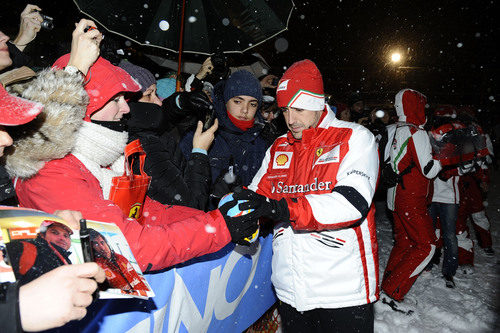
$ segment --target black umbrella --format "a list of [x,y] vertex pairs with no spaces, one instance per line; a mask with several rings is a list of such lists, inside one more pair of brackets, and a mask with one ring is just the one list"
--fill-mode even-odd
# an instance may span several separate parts
[[[183,0],[149,0],[135,1],[113,0],[74,0],[80,11],[89,16],[111,32],[115,33],[141,44],[162,48],[175,52],[185,52],[210,55],[218,51],[229,53],[234,52],[243,52],[269,39],[287,29],[287,25],[294,5],[292,0],[189,0],[185,1],[185,9],[183,13]],[[183,36],[181,37],[183,17],[185,17]]]

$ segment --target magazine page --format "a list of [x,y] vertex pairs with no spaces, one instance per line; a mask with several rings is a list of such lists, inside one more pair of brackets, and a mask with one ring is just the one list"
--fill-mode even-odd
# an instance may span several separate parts
[[[64,220],[54,215],[35,210],[23,208],[0,206],[0,282],[19,280],[21,284],[25,284],[37,278],[46,272],[66,264],[77,264],[85,262],[80,231],[71,229]],[[144,277],[135,259],[125,238],[119,228],[115,224],[93,221],[86,221],[86,227],[85,231],[87,244],[87,255],[105,270],[106,280],[100,287],[99,297],[104,298],[115,298],[130,297],[147,298],[155,295]]]

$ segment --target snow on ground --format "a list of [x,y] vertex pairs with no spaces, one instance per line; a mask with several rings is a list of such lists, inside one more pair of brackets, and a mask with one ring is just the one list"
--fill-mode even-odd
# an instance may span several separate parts
[[[458,271],[455,277],[456,289],[447,289],[441,276],[441,267],[434,267],[432,271],[419,277],[405,298],[416,301],[415,312],[410,316],[396,312],[380,302],[375,303],[375,333],[396,333],[403,332],[407,333],[434,332],[444,333],[453,332],[500,332],[500,196],[500,169],[493,175],[488,197],[489,201],[487,211],[492,227],[493,247],[496,255],[489,257],[475,243],[475,274],[465,275]],[[380,268],[380,282],[392,247],[392,228],[390,222],[382,216],[377,218],[377,233],[379,246]]]

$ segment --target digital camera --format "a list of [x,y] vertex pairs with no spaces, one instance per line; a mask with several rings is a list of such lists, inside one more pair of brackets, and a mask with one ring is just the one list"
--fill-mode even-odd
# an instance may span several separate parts
[[54,27],[54,22],[53,24],[54,19],[52,17],[45,15],[41,13],[37,10],[33,10],[35,11],[39,13],[39,14],[42,18],[41,27],[44,29],[48,30],[52,30]]

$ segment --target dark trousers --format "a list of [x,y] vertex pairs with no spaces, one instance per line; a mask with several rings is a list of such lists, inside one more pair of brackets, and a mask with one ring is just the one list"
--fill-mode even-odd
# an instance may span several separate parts
[[280,301],[278,307],[282,322],[283,332],[288,333],[303,333],[316,332],[320,333],[343,332],[341,333],[349,332],[372,333],[374,330],[374,312],[372,303],[364,305],[343,308],[331,309],[324,309],[320,308],[307,311],[300,312],[291,306]]

